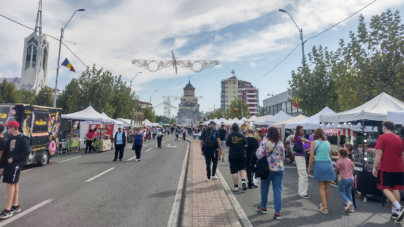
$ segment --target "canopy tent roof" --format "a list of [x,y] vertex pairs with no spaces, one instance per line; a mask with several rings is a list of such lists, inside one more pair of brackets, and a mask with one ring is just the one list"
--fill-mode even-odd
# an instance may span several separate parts
[[256,117],[254,116],[249,119],[246,120],[247,123],[253,122],[257,122],[264,121],[272,117],[272,115],[263,115],[265,116]]
[[120,121],[122,122],[124,127],[128,127],[131,126],[131,119],[128,119],[118,118],[115,120]]
[[398,111],[389,111],[387,114],[387,115],[386,119],[395,123],[396,124],[398,124],[403,125],[404,123],[404,110],[400,110]]
[[331,114],[336,113],[328,107],[325,107],[325,108],[316,114],[312,116],[302,120],[290,123],[285,124],[285,128],[290,129],[294,129],[299,125],[303,126],[304,129],[308,129],[313,130],[319,128],[320,124],[320,116],[326,114]]
[[153,123],[151,122],[147,119],[146,118],[143,122],[142,120],[142,125],[149,126],[153,126]]
[[294,118],[290,115],[289,115],[282,111],[281,111],[276,114],[268,119],[267,119],[264,121],[258,122],[254,122],[254,124],[262,125],[266,125],[270,126],[274,123],[276,123],[288,120],[292,118]]
[[307,117],[303,115],[299,115],[297,116],[284,121],[276,123],[271,124],[272,127],[282,128],[282,126],[284,126],[288,123],[290,123],[302,120],[307,118]]
[[101,114],[93,109],[92,106],[90,106],[85,109],[74,113],[67,114],[63,114],[62,113],[61,118],[66,119],[82,121],[99,121],[107,123],[115,123],[115,120],[110,118],[106,116]]
[[347,122],[363,120],[376,121],[383,121],[387,119],[387,111],[393,111],[404,110],[404,102],[401,101],[383,92],[369,101],[355,108],[343,112],[330,114],[325,114],[327,115],[322,114],[321,119],[320,117],[321,122]]
[[112,121],[116,124],[121,125],[123,125],[123,122],[121,121],[110,118],[107,114],[106,115],[104,111],[103,113],[100,114],[106,117],[106,118]]

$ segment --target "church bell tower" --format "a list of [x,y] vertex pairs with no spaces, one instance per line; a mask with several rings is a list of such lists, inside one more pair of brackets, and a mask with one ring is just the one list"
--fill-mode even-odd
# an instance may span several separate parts
[[35,27],[35,31],[24,40],[23,58],[22,62],[21,79],[21,84],[30,86],[32,91],[33,89],[36,94],[43,88],[46,86],[47,76],[48,57],[49,49],[49,43],[47,40],[46,36],[42,34],[42,0],[40,0],[39,3]]

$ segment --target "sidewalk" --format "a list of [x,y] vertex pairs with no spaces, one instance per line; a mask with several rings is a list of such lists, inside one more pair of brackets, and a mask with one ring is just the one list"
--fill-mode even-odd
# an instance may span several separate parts
[[229,201],[223,189],[221,189],[221,184],[219,179],[210,182],[206,182],[206,169],[205,158],[201,155],[201,151],[199,141],[190,140],[188,140],[191,144],[189,164],[188,171],[186,195],[183,214],[182,226],[224,226],[228,227],[233,226],[241,226]]

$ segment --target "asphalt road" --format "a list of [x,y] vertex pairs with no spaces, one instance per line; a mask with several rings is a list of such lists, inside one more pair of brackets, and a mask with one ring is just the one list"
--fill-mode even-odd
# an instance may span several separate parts
[[[174,142],[174,137],[170,135],[163,138],[163,148],[158,150],[156,140],[147,141],[142,150],[142,160],[138,162],[127,160],[135,156],[130,143],[125,150],[123,162],[112,162],[114,151],[86,154],[82,152],[64,155],[52,159],[49,165],[42,167],[32,166],[25,168],[26,172],[21,172],[20,183],[20,204],[24,212],[45,201],[44,205],[23,216],[7,224],[6,226],[90,226],[94,227],[111,226],[167,226],[178,185],[188,143],[183,141]],[[4,183],[0,192],[0,203],[5,207],[6,199],[6,187]],[[0,222],[0,226],[4,225],[6,221]],[[104,174],[94,179],[98,175],[104,172]]]
[[[295,165],[290,164],[286,164],[283,183],[282,204],[282,211],[281,209],[282,220],[273,220],[274,213],[272,187],[270,187],[268,201],[268,214],[263,214],[257,211],[257,207],[260,206],[260,188],[248,190],[245,193],[241,192],[233,193],[244,212],[253,226],[283,226],[287,227],[294,226],[317,226],[321,227],[360,226],[374,227],[389,226],[401,226],[402,224],[394,224],[394,220],[390,219],[391,213],[391,207],[386,207],[390,205],[388,203],[384,208],[379,200],[369,200],[365,204],[358,194],[356,198],[357,206],[355,214],[346,212],[343,208],[343,200],[339,195],[336,187],[331,187],[331,194],[328,202],[329,214],[326,215],[319,212],[319,205],[321,201],[318,190],[317,182],[313,181],[309,176],[309,194],[312,199],[302,199],[297,195],[298,189],[298,175]],[[227,184],[230,188],[234,187],[226,155],[225,162],[219,162],[218,167]],[[241,180],[239,176],[239,185],[241,184]]]

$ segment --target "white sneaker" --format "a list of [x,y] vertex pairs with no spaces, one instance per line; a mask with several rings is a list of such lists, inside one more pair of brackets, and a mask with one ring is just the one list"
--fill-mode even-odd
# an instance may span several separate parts
[[292,164],[296,164],[293,160]]
[[214,180],[219,179],[217,178],[219,177],[215,176],[210,177],[213,179],[211,180]]
[[208,182],[212,181],[211,180],[207,178],[205,181]]
[[235,187],[231,189],[233,192],[238,192],[238,187]]

